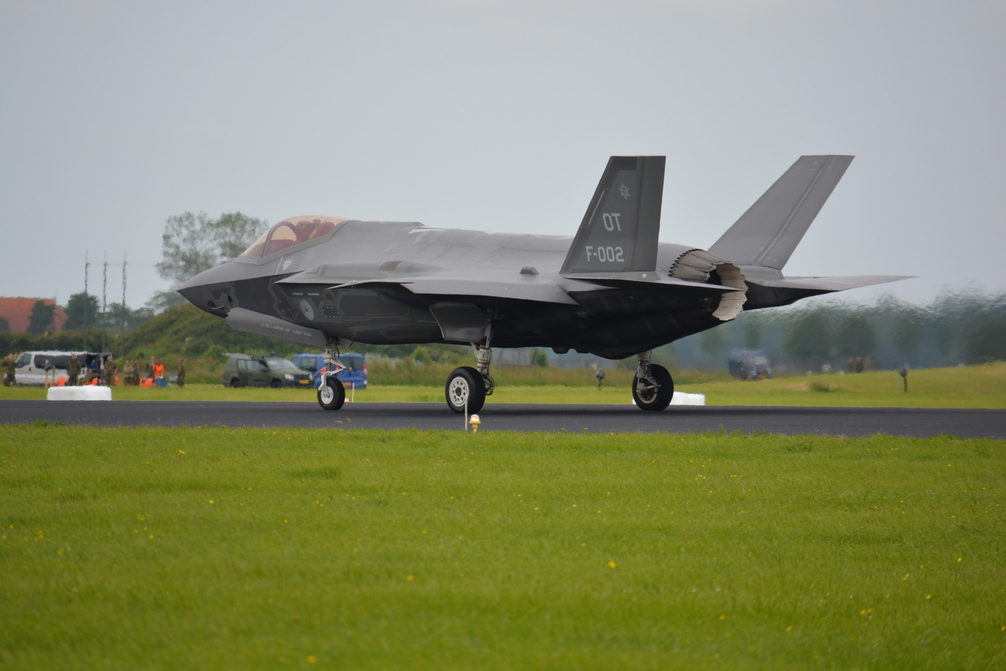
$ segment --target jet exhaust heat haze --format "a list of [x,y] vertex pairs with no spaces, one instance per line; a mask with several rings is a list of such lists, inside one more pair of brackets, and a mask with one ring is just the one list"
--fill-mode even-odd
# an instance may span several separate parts
[[785,277],[781,270],[853,159],[848,155],[801,156],[707,251],[684,245],[658,242],[665,160],[663,156],[611,157],[574,238],[431,228],[417,222],[371,222],[310,215],[289,218],[276,224],[239,257],[191,278],[178,291],[198,308],[223,318],[234,329],[324,348],[329,374],[319,379],[318,400],[323,409],[340,409],[346,394],[337,378],[339,349],[355,341],[373,344],[459,343],[473,346],[477,366],[455,368],[444,385],[447,405],[456,412],[478,412],[495,385],[490,375],[491,347],[548,347],[561,354],[571,349],[608,358],[639,357],[631,394],[642,410],[664,410],[674,394],[670,372],[649,360],[652,349],[734,319],[741,311],[786,305],[810,296],[899,280],[902,276]]

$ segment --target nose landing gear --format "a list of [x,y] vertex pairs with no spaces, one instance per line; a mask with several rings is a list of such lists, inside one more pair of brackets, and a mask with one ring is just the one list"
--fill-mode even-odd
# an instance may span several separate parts
[[339,410],[345,402],[345,388],[340,380],[335,375],[345,368],[338,357],[339,351],[339,339],[327,340],[324,354],[325,372],[320,375],[317,396],[319,405],[326,410]]

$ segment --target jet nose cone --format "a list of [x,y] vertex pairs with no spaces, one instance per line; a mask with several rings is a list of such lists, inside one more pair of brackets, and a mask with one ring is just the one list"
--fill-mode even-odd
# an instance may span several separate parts
[[177,290],[180,294],[195,306],[211,314],[219,316],[226,316],[231,309],[237,305],[237,300],[233,284],[227,278],[228,273],[222,270],[222,266],[203,271],[191,278],[180,286]]
[[221,280],[219,271],[220,267],[216,267],[201,272],[192,277],[181,285],[178,289],[179,293],[183,290],[212,284],[219,283]]

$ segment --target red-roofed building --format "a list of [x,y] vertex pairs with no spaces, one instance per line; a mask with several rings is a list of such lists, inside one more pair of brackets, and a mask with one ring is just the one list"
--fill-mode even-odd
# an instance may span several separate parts
[[[21,297],[0,297],[0,317],[6,318],[11,332],[16,333],[27,333],[32,310],[36,302],[41,300],[46,304],[54,304],[53,299]],[[60,331],[68,318],[62,307],[55,305],[53,324],[50,330],[54,332]]]

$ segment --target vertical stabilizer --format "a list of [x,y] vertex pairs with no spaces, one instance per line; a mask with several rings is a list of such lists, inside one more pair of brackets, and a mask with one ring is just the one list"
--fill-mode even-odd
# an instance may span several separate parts
[[854,156],[824,155],[801,157],[707,250],[716,256],[741,266],[760,266],[781,270],[852,161]]
[[561,269],[561,274],[633,271],[653,271],[656,265],[665,160],[664,156],[630,157],[613,157],[608,163]]

